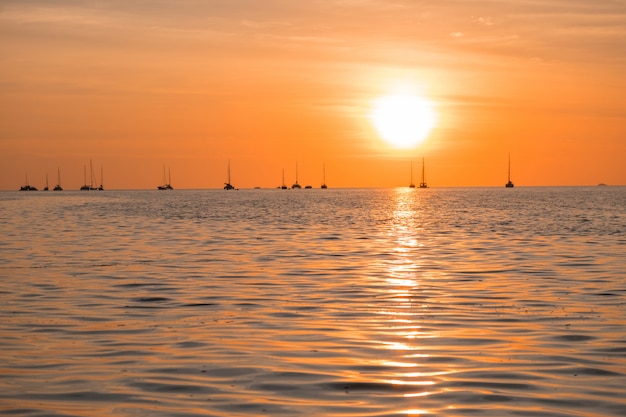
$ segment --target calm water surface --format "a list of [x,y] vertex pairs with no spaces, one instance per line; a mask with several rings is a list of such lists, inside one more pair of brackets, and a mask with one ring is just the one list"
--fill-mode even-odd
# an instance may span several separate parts
[[626,187],[503,188],[208,191],[0,192],[0,414],[16,416],[436,416],[626,416]]

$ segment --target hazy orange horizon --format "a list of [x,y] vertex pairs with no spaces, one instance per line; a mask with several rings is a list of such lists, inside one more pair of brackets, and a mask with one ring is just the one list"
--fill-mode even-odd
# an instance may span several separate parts
[[[0,190],[16,190],[27,181],[41,190],[47,174],[50,187],[55,186],[60,168],[62,188],[73,191],[83,185],[84,167],[92,161],[98,181],[103,167],[105,189],[154,189],[162,183],[163,165],[171,171],[173,188],[222,188],[230,160],[232,184],[240,188],[280,186],[283,168],[287,186],[295,181],[297,163],[299,184],[320,187],[324,165],[328,187],[381,187],[408,186],[412,162],[416,182],[424,157],[429,186],[504,186],[507,173],[507,158],[510,153],[515,186],[626,184],[626,62],[623,45],[626,34],[626,3],[552,0],[539,3],[515,2],[502,3],[446,1],[421,5],[411,1],[311,2],[161,2],[150,6],[125,2],[47,5],[29,0],[4,2],[0,9],[0,75]],[[423,142],[409,149],[395,149],[380,138],[370,119],[373,101],[403,87],[434,103],[438,123]]]

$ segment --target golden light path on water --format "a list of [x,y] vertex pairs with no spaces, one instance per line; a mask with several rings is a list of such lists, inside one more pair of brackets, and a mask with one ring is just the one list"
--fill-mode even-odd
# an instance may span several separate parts
[[[392,259],[380,265],[387,270],[382,296],[393,304],[387,308],[381,309],[376,313],[384,317],[382,322],[389,323],[393,337],[404,341],[390,342],[386,340],[380,340],[382,348],[403,353],[401,362],[383,360],[382,364],[392,369],[400,369],[395,379],[386,379],[380,382],[403,386],[414,386],[419,389],[414,392],[404,392],[403,397],[426,397],[437,391],[430,391],[436,384],[435,376],[440,378],[454,371],[448,370],[426,370],[420,360],[430,356],[426,353],[420,353],[420,340],[426,338],[435,338],[436,336],[422,327],[415,319],[415,309],[426,313],[429,305],[422,303],[416,304],[412,295],[419,290],[420,280],[428,272],[422,269],[419,260],[419,250],[424,246],[424,242],[420,241],[419,206],[415,207],[415,193],[410,189],[399,188],[395,190],[395,206],[392,211],[393,216],[387,238],[394,243]],[[401,411],[409,415],[428,414],[429,410],[417,409]],[[384,333],[388,334],[390,330],[386,329]]]

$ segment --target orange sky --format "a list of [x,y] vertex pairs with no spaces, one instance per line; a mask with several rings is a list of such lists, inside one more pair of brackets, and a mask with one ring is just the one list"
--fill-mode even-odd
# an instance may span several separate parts
[[[64,189],[78,189],[83,183],[83,169],[92,160],[98,176],[103,165],[106,189],[153,189],[162,182],[163,165],[171,169],[174,188],[222,188],[230,159],[232,183],[239,188],[279,186],[283,168],[288,185],[294,182],[297,162],[300,183],[320,187],[324,163],[329,187],[408,186],[411,160],[417,172],[425,156],[429,186],[502,186],[506,180],[508,153],[512,160],[512,178],[516,185],[565,185],[626,184],[626,2],[587,0],[418,2],[406,0],[300,1],[266,0],[128,2],[124,1],[56,2],[17,0],[0,4],[0,190],[17,190],[28,178],[31,185],[43,188],[46,172],[52,187],[60,167]],[[409,150],[395,150],[379,138],[369,118],[372,101],[400,86],[409,86],[435,104],[439,122],[425,142]]]

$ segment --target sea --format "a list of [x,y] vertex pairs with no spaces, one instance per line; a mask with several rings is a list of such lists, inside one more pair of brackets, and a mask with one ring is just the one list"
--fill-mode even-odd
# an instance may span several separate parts
[[584,187],[313,189],[292,190],[264,189],[231,190],[0,192],[0,414],[10,416],[181,416],[546,416],[557,417],[626,416],[626,187]]

